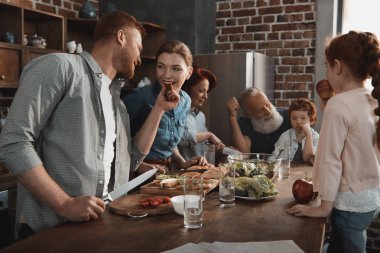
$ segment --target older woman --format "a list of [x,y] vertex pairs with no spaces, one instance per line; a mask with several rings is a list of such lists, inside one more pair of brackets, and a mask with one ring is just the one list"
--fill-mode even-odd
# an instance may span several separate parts
[[172,167],[171,163],[173,159],[178,168],[186,168],[196,164],[204,165],[205,161],[203,157],[198,157],[189,160],[185,160],[178,151],[177,146],[183,134],[185,127],[187,115],[189,114],[191,101],[189,96],[180,89],[185,81],[190,78],[193,70],[192,66],[193,60],[192,55],[189,49],[183,42],[172,40],[166,42],[160,46],[156,55],[157,62],[156,69],[156,74],[157,80],[155,84],[134,89],[130,94],[123,99],[128,111],[130,117],[132,137],[140,129],[146,119],[154,104],[161,89],[171,90],[179,94],[180,100],[176,108],[172,110],[165,112],[159,124],[158,130],[153,144],[143,163],[139,168],[139,173],[153,168],[157,168],[162,172],[164,172]]
[[189,114],[187,117],[186,125],[184,134],[178,147],[181,154],[187,159],[196,156],[203,156],[204,152],[205,144],[207,142],[214,144],[216,151],[222,151],[224,145],[218,137],[207,129],[205,119],[205,114],[199,110],[208,98],[208,94],[216,85],[216,78],[213,73],[205,69],[198,67],[194,67],[193,72],[190,78],[186,80],[182,88],[185,91],[191,96],[191,109]]

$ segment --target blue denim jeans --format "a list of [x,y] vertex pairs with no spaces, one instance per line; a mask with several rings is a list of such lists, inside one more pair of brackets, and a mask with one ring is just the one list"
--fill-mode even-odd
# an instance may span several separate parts
[[331,219],[331,225],[332,231],[331,236],[331,240],[327,253],[366,253],[366,246],[367,236],[366,229],[367,229],[377,213],[377,210],[372,211],[364,213],[350,212],[346,211],[342,211],[334,208],[332,211],[330,219]]

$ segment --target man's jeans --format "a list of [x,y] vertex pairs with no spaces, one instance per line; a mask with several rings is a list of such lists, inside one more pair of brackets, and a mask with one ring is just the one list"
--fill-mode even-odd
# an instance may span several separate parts
[[330,219],[331,219],[332,233],[331,240],[327,253],[366,253],[366,247],[367,235],[366,230],[377,214],[377,210],[372,211],[364,213],[351,212],[338,210],[334,208],[332,211]]

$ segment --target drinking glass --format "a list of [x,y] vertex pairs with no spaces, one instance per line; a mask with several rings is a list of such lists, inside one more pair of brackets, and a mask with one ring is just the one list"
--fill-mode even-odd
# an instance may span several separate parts
[[184,195],[184,227],[190,229],[196,229],[202,227],[202,214],[203,206],[202,208],[203,202],[203,181],[202,177],[197,179],[184,179],[183,183]]
[[215,148],[214,144],[210,143],[205,143],[204,156],[207,161],[211,164],[215,164]]
[[279,169],[279,174],[278,172],[279,179],[283,179],[288,178],[290,173],[291,159],[291,147],[281,147],[280,150],[283,149],[284,149],[282,157],[282,160],[281,165]]
[[220,169],[223,170],[223,173],[220,173],[219,184],[219,193],[220,207],[224,208],[227,207],[231,207],[235,205],[235,168],[236,167],[227,165],[223,164],[225,165],[220,165]]

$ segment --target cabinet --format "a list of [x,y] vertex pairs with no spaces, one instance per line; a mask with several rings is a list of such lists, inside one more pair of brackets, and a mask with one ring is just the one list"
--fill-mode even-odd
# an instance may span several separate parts
[[[14,36],[14,43],[0,42],[0,88],[17,88],[20,74],[23,67],[32,59],[44,54],[63,50],[64,40],[63,28],[64,22],[64,18],[61,16],[23,8],[5,3],[0,3],[0,36],[4,42],[4,34],[7,32],[11,32]],[[31,36],[36,34],[46,39],[47,43],[46,48],[40,48],[31,46],[27,46],[23,44],[24,34]]]
[[[48,53],[65,51],[67,41],[75,41],[82,44],[83,50],[87,51],[91,51],[93,43],[93,34],[97,20],[78,18],[67,18],[57,15],[29,9],[6,3],[0,2],[0,39],[4,42],[0,42],[0,88],[17,88],[20,74],[24,66],[31,60],[35,58]],[[143,40],[142,65],[136,68],[134,79],[128,81],[124,91],[134,88],[142,78],[147,77],[153,81],[155,78],[155,55],[160,45],[166,41],[166,33],[164,28],[156,24],[145,22],[141,22],[148,33]],[[46,39],[47,44],[46,48],[42,48],[24,45],[23,41],[24,34],[29,36],[38,35]],[[3,37],[6,32],[10,32],[14,34],[14,43],[5,43]]]

